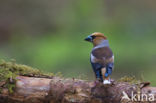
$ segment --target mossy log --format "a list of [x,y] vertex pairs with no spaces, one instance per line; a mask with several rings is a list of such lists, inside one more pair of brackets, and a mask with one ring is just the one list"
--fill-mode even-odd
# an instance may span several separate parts
[[[123,91],[125,91],[130,98],[131,96],[131,92],[138,93],[148,94],[151,93],[156,97],[156,87],[150,87],[149,84],[150,83],[131,84],[127,82],[115,82],[114,81],[112,85],[103,85],[102,83],[85,81],[84,80],[72,79],[67,79],[56,77],[50,78],[52,79],[46,78],[31,77],[21,76],[17,76],[16,78],[17,80],[15,85],[14,92],[10,94],[8,89],[6,88],[1,88],[0,99],[0,103],[132,103],[134,102],[122,99],[123,95]],[[2,87],[4,83],[0,82],[0,86]],[[143,103],[148,103],[147,101],[145,102],[140,102]]]
[[[88,81],[77,79],[68,79],[58,77],[53,75],[53,73],[46,73],[42,72],[39,70],[25,65],[17,64],[14,62],[7,62],[3,61],[0,65],[0,103],[136,103],[131,99],[132,97],[132,93],[136,95],[135,100],[140,102],[141,100],[141,103],[151,103],[150,100],[148,102],[147,97],[143,96],[145,98],[141,98],[140,95],[143,94],[150,96],[150,94],[153,94],[155,100],[156,96],[156,87],[151,87],[150,88],[149,83],[143,83],[139,82],[134,78],[133,77],[127,78],[121,78],[120,81],[115,81],[110,85],[104,85],[101,83],[93,81]],[[125,98],[125,94],[130,98]],[[152,103],[156,102],[156,101],[152,102]],[[124,94],[124,99],[123,97]]]

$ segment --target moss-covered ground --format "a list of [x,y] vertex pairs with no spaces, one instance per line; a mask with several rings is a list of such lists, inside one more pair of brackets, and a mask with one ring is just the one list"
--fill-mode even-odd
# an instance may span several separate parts
[[39,77],[51,78],[53,77],[53,73],[47,73],[43,72],[38,69],[30,67],[25,65],[20,64],[16,64],[13,60],[12,62],[1,61],[0,64],[0,89],[1,91],[2,87],[4,88],[8,88],[9,92],[12,93],[15,86],[16,81],[16,77],[20,75],[21,76]]
[[126,76],[122,77],[116,81],[121,82],[127,82],[131,84],[139,84],[143,81],[138,79],[134,76]]

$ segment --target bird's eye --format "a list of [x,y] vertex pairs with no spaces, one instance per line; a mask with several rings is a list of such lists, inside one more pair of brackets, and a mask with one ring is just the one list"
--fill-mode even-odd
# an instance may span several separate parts
[[92,39],[95,39],[97,37],[93,35],[92,37],[91,35]]

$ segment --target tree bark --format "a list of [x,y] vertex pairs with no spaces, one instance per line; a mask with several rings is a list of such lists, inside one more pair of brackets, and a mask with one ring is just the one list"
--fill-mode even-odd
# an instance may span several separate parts
[[[85,81],[86,80],[71,79],[67,79],[56,77],[51,78],[53,79],[43,78],[29,77],[23,76],[19,76],[17,77],[16,86],[14,92],[11,94],[9,93],[7,88],[2,88],[0,95],[0,103],[151,103],[151,102],[150,95],[151,94],[153,95],[156,100],[156,87],[151,87],[150,88],[149,83],[131,84],[126,82],[115,82],[114,81],[112,85],[103,85],[102,83]],[[125,92],[129,98],[129,99],[122,98],[124,95]],[[132,93],[136,94],[136,98],[132,98]],[[147,99],[146,96],[143,96],[144,98],[141,97],[141,94],[147,95]],[[3,83],[1,81],[0,86],[2,87]],[[153,101],[152,103],[156,103],[156,101]],[[138,102],[135,101],[140,101]]]

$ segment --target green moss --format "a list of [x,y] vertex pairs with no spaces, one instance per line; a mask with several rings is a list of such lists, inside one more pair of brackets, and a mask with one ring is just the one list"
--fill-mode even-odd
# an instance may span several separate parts
[[127,82],[131,84],[137,84],[141,83],[141,80],[136,79],[136,77],[134,76],[129,77],[131,76],[125,76],[121,78],[117,81],[120,82]]
[[0,66],[0,83],[5,82],[3,86],[4,87],[8,88],[9,92],[12,93],[13,93],[14,87],[15,87],[16,77],[19,75],[25,76],[38,77],[45,77],[49,78],[53,77],[53,73],[46,73],[34,68],[24,65],[20,64],[16,64],[15,61],[9,62],[1,61]]

